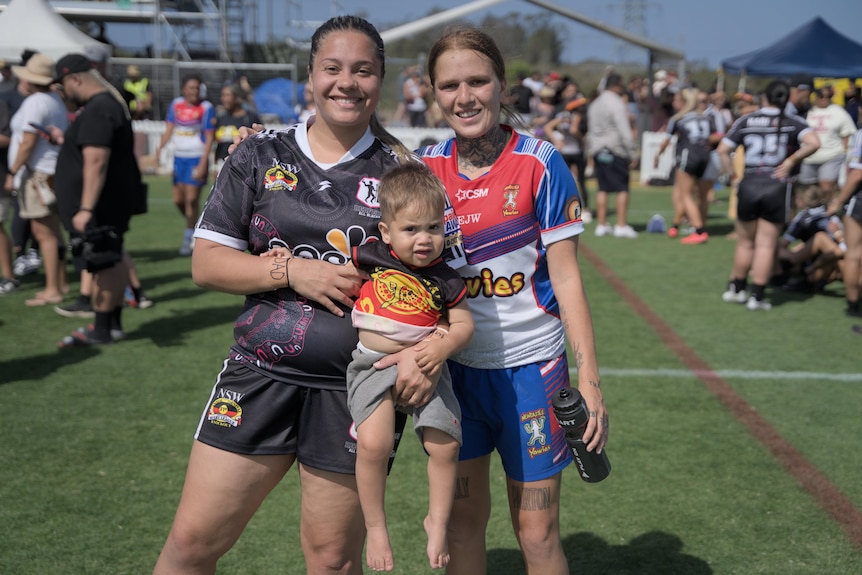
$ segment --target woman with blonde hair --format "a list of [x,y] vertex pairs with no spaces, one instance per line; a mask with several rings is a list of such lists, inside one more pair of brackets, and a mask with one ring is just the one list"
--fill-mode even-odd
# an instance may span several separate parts
[[660,157],[666,150],[673,136],[677,137],[674,181],[672,199],[674,212],[672,224],[668,231],[668,236],[673,239],[677,238],[683,217],[694,227],[694,232],[681,239],[682,244],[701,244],[706,242],[709,236],[705,229],[705,222],[696,196],[699,190],[699,181],[709,164],[711,148],[718,143],[720,136],[716,131],[713,118],[704,113],[708,104],[707,95],[695,88],[685,88],[674,95],[673,104],[676,113],[670,118],[664,140],[654,160],[654,166],[658,165]]

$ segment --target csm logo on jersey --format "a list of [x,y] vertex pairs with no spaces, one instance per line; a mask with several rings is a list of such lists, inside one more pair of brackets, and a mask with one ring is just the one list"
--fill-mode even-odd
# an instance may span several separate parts
[[483,188],[481,189],[475,189],[463,190],[459,189],[456,193],[457,200],[462,201],[470,200],[475,199],[480,199],[488,196],[489,190],[488,188]]

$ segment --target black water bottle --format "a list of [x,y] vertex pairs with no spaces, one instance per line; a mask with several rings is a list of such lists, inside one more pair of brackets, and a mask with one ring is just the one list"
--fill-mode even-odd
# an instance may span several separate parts
[[588,422],[589,417],[585,403],[579,391],[570,387],[564,387],[553,398],[552,402],[555,415],[558,422],[565,432],[565,438],[571,450],[580,475],[583,480],[590,483],[595,483],[604,479],[609,475],[611,468],[606,452],[598,453],[594,451],[588,452],[582,438]]

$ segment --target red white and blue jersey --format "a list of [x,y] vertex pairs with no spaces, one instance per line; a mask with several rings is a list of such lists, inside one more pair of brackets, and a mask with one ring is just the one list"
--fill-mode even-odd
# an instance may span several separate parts
[[581,206],[577,186],[562,156],[549,142],[519,134],[507,126],[502,126],[511,136],[502,154],[486,174],[470,181],[459,173],[457,163],[457,145],[454,139],[421,149],[418,153],[444,184],[461,228],[467,264],[457,269],[464,279],[475,326],[474,335],[469,347],[451,358],[470,367],[489,369],[508,368],[556,357],[565,351],[565,336],[547,268],[546,246],[582,233]]
[[216,115],[215,110],[211,103],[204,100],[195,105],[190,104],[182,97],[177,97],[170,103],[165,121],[175,126],[172,136],[174,145],[174,157],[181,158],[200,158],[204,152],[204,145],[206,132],[215,130],[216,122]]

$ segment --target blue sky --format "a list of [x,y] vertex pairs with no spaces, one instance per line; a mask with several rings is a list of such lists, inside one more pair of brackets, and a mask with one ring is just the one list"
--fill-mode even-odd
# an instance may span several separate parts
[[[738,55],[770,44],[819,15],[841,33],[862,42],[862,2],[850,0],[644,0],[638,3],[645,17],[645,35],[668,46],[684,51],[688,60],[705,60],[711,66],[717,66],[722,59]],[[266,13],[271,5],[289,6],[281,12],[273,7],[273,25],[259,28],[262,34],[301,36],[302,30],[288,24],[287,15],[293,20],[322,21],[334,14],[333,6],[340,6],[340,13],[365,13],[372,22],[382,30],[404,21],[426,15],[433,7],[446,9],[469,3],[463,0],[434,0],[419,2],[400,0],[326,0],[306,1],[260,0],[259,12]],[[622,48],[620,42],[581,24],[554,15],[554,21],[562,24],[567,34],[564,60],[576,62],[590,57],[618,61],[620,55],[639,61],[645,61],[646,55],[642,50]],[[625,21],[625,0],[548,0],[555,4],[611,25],[622,27]],[[509,0],[482,12],[467,17],[477,22],[488,11],[503,15],[513,12],[528,14],[545,11],[523,0]]]

